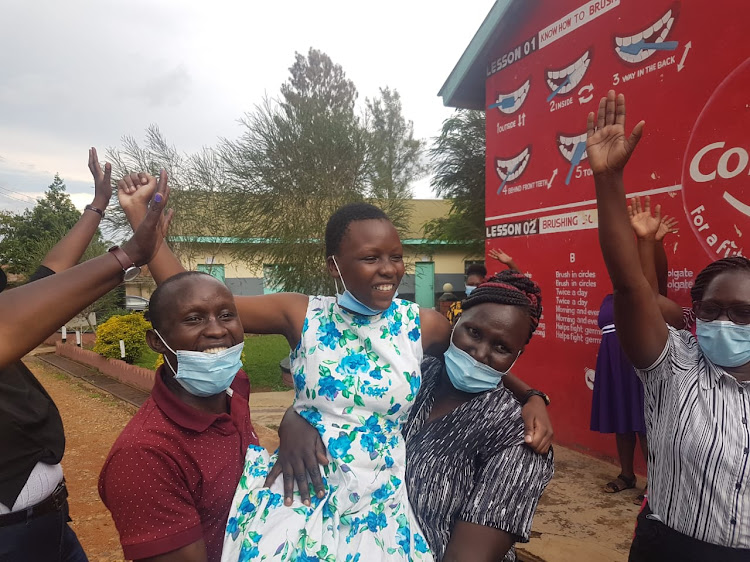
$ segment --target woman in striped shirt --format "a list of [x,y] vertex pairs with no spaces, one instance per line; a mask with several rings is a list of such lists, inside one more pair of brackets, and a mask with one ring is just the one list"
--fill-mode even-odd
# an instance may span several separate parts
[[[595,180],[599,219],[600,246],[614,287],[615,322],[621,344],[644,383],[646,425],[649,444],[649,502],[641,513],[630,555],[630,561],[750,561],[750,431],[747,426],[750,412],[750,261],[743,257],[722,258],[706,267],[696,278],[691,294],[697,319],[697,336],[666,326],[655,295],[639,264],[639,249],[642,259],[653,252],[653,240],[641,235],[636,249],[626,208],[623,170],[642,135],[644,122],[637,124],[629,137],[625,136],[625,98],[611,91],[600,103],[598,113],[588,115],[587,155]],[[652,223],[660,222],[660,210],[657,205]]]

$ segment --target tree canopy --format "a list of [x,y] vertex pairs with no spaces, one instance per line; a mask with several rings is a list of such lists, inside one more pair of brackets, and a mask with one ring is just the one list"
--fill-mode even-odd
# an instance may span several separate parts
[[[243,131],[237,139],[225,139],[197,154],[179,155],[154,125],[150,128],[143,146],[130,137],[124,139],[123,146],[109,151],[115,178],[134,171],[157,172],[162,166],[169,172],[172,191],[170,204],[176,210],[170,233],[170,246],[183,261],[192,259],[200,245],[189,242],[199,236],[227,237],[245,242],[228,245],[235,259],[265,270],[271,284],[288,290],[313,293],[330,289],[330,280],[325,270],[324,231],[328,218],[337,208],[351,202],[366,200],[385,209],[398,229],[408,225],[412,182],[423,175],[427,169],[422,159],[423,141],[414,138],[412,123],[404,118],[399,93],[387,87],[380,89],[378,96],[365,101],[364,107],[357,109],[358,90],[342,68],[321,51],[311,48],[306,55],[297,53],[277,97],[268,97],[242,118]],[[110,213],[118,228],[127,224],[121,212]]]
[[[78,221],[81,215],[76,209],[66,191],[66,185],[57,173],[53,181],[48,187],[44,195],[33,207],[20,214],[14,214],[6,211],[0,212],[0,264],[7,267],[8,271],[28,278],[35,272],[47,254],[68,232]],[[94,311],[100,320],[112,312],[124,306],[124,290],[119,287],[101,298],[81,312],[85,316]],[[103,254],[110,245],[98,230],[81,258],[84,261]]]
[[436,137],[429,153],[434,173],[432,185],[437,195],[449,200],[452,204],[448,216],[435,219],[425,225],[425,238],[463,243],[468,254],[484,254],[485,184],[485,112],[473,110],[457,110],[452,116],[444,121],[440,135]]

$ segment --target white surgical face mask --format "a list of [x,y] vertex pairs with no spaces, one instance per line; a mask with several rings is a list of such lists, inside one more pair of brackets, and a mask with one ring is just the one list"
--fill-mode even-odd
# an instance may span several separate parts
[[460,323],[460,319],[453,330],[449,347],[444,356],[447,374],[454,387],[464,392],[471,393],[478,393],[497,388],[503,378],[511,369],[520,355],[520,351],[506,371],[499,371],[473,358],[470,354],[456,346],[453,342],[453,332]]
[[701,350],[711,362],[722,367],[737,367],[750,362],[750,325],[740,325],[730,321],[721,321],[715,320],[709,322],[697,319],[696,324],[696,334]]
[[204,397],[212,396],[224,392],[229,388],[237,373],[242,367],[241,356],[244,345],[244,341],[234,346],[216,353],[211,353],[183,350],[174,351],[161,336],[158,331],[153,330],[168,349],[176,355],[178,364],[176,372],[166,356],[164,358],[167,365],[175,376],[175,380],[187,391],[195,396]]
[[[338,265],[336,261],[335,256],[331,256],[334,264],[338,272],[344,288],[344,294],[339,293],[338,285],[335,279],[337,295],[337,302],[339,306],[357,314],[368,316],[373,316],[381,313],[384,311],[374,309],[369,307],[356,298],[346,287],[346,285]],[[397,290],[394,297],[397,295]]]

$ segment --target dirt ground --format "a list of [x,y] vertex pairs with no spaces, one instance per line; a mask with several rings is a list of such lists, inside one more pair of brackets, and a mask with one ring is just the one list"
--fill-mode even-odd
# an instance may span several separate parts
[[[520,560],[539,562],[622,562],[626,560],[638,507],[631,503],[639,491],[630,490],[614,495],[601,493],[601,485],[618,473],[615,466],[557,446],[555,447],[556,473],[541,500],[534,520],[531,542],[518,546]],[[137,409],[111,396],[34,358],[27,358],[26,362],[54,399],[63,417],[67,442],[63,465],[70,492],[70,503],[73,526],[91,562],[124,561],[115,527],[108,512],[98,497],[97,482],[100,469],[113,442]],[[292,392],[255,394],[251,398],[251,414],[262,445],[274,450],[278,442],[275,430],[285,410],[292,401]]]

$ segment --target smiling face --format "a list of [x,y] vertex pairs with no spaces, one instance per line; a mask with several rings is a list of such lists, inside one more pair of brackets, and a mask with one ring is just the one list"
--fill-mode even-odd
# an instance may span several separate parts
[[[180,279],[168,287],[168,292],[162,295],[160,305],[159,332],[169,346],[174,350],[184,350],[206,352],[217,352],[241,343],[244,337],[242,325],[238,316],[233,296],[223,283],[207,275],[197,275]],[[165,354],[176,366],[176,357],[161,341],[153,331],[149,331],[147,338],[149,346],[156,352]]]
[[453,332],[453,343],[460,349],[468,353],[477,361],[485,364],[500,372],[507,371],[523,349],[529,336],[530,320],[528,311],[519,306],[491,303],[482,303],[464,311]]
[[327,261],[328,269],[332,276],[337,279],[343,278],[346,288],[361,302],[372,309],[385,310],[390,306],[398,286],[404,274],[403,250],[398,233],[390,221],[382,219],[369,219],[350,222],[335,255],[338,270],[330,256]]

